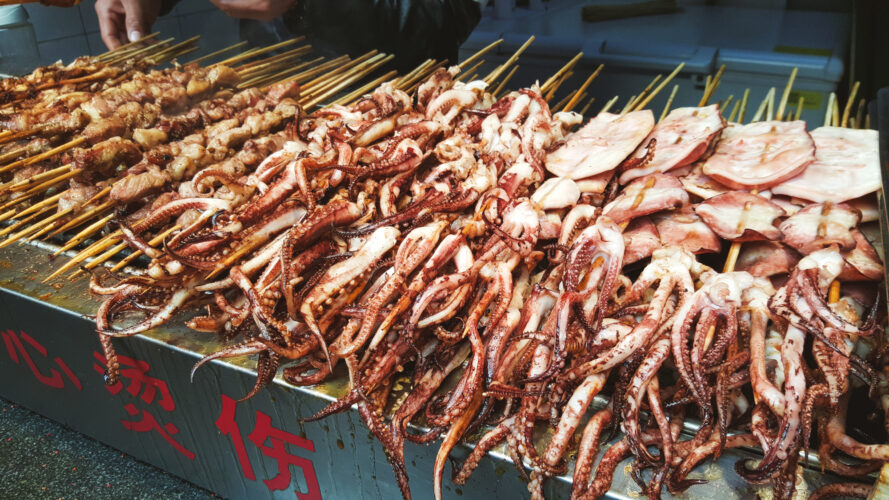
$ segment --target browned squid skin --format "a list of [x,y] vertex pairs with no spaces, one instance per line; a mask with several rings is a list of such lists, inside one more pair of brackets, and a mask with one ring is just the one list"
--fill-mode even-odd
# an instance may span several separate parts
[[345,225],[353,222],[361,216],[361,210],[357,205],[347,200],[337,199],[317,208],[302,222],[288,230],[279,254],[282,269],[280,290],[285,299],[289,318],[295,319],[299,317],[297,301],[292,291],[294,281],[301,271],[298,267],[294,267],[294,252],[310,245],[330,230],[331,226]]
[[626,433],[625,440],[638,458],[653,465],[657,461],[650,453],[646,447],[641,445],[641,428],[639,424],[639,412],[643,396],[645,396],[647,386],[656,376],[658,371],[670,353],[670,337],[665,335],[653,343],[630,381],[624,400],[623,413],[623,426]]
[[809,496],[807,500],[823,500],[840,497],[868,498],[875,488],[871,485],[859,483],[848,482],[846,483],[838,483],[825,485],[820,487]]

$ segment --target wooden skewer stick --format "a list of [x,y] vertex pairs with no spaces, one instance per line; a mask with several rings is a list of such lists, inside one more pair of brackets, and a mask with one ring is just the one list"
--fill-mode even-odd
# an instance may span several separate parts
[[773,86],[769,95],[767,104],[766,109],[766,120],[770,121],[774,120],[774,106],[775,100],[776,90]]
[[758,107],[756,112],[750,122],[757,122],[761,120],[764,115],[769,102],[770,97],[773,93],[775,89],[773,86],[766,95]]
[[6,240],[0,243],[0,248],[7,246],[20,239],[48,226],[59,219],[73,212],[73,206],[63,211],[55,213],[49,217],[29,226],[22,230],[12,235]]
[[851,110],[857,96],[858,91],[860,86],[860,82],[856,81],[853,86],[848,99],[844,108],[842,116],[842,120],[840,124],[841,127],[846,128],[848,127]]
[[719,103],[720,110],[729,108],[734,99],[734,95],[730,94],[725,100]]
[[314,67],[283,79],[282,82],[289,82],[293,81],[301,83],[306,81],[331,68],[338,64],[342,64],[348,61],[348,56],[341,56],[337,58],[326,62]]
[[51,206],[48,206],[34,213],[29,216],[24,218],[9,226],[0,231],[0,236],[4,236],[13,232],[26,225],[35,219],[47,213],[55,208]]
[[51,170],[41,173],[20,181],[11,181],[8,183],[0,185],[0,193],[10,191],[19,191],[24,190],[38,183],[62,174],[71,170],[71,164],[67,164]]
[[640,110],[645,108],[669,82],[673,80],[685,66],[684,61],[675,68],[673,72],[668,75],[648,96],[635,107],[635,110]]
[[[90,270],[106,262],[126,248],[128,244],[124,242],[118,244],[100,255],[67,277],[72,280],[84,273],[83,269]],[[179,225],[174,225],[147,242],[150,246],[154,247],[161,243],[163,240],[173,232],[181,228]],[[136,250],[116,264],[110,270],[114,272],[122,268],[143,254],[142,250]]]
[[218,65],[226,65],[230,66],[239,62],[247,60],[253,57],[279,49],[305,40],[305,36],[298,36],[291,39],[284,41],[262,48],[257,48],[216,63],[210,66],[211,67]]
[[740,100],[735,102],[734,106],[727,120],[729,123],[734,122],[738,112],[741,102]]
[[802,111],[803,111],[805,100],[804,96],[801,95],[798,100],[797,106],[796,107],[796,111],[793,119],[796,120],[800,120]]
[[325,58],[319,56],[318,58],[288,67],[283,71],[269,75],[261,75],[246,81],[243,81],[238,84],[238,89],[244,89],[250,87],[258,87],[265,88],[279,81],[283,81],[294,74],[317,65]]
[[574,98],[568,101],[562,111],[571,111],[580,101],[582,97],[580,97],[587,89],[592,82],[592,81],[596,79],[604,68],[604,64],[600,64],[590,75],[579,88]]
[[659,73],[643,90],[640,94],[631,100],[631,103],[629,103],[629,109],[635,109],[635,106],[643,100],[651,91],[651,89],[664,77]]
[[43,193],[44,191],[81,173],[83,169],[75,169],[69,171],[66,173],[54,178],[41,183],[25,191],[25,195],[9,202],[0,207],[0,210],[13,206],[30,197]]
[[583,56],[583,52],[577,54],[555,73],[546,80],[543,85],[540,86],[541,93],[549,93],[550,88],[563,78],[566,73],[570,72]]
[[561,109],[563,109],[566,104],[571,100],[576,97],[578,97],[578,93],[580,89],[579,88],[573,90],[559,101],[555,105],[551,106],[551,110],[555,111]]
[[73,268],[77,267],[80,263],[112,246],[119,242],[122,233],[119,229],[114,232],[97,241],[80,252],[70,260],[55,271],[41,282],[46,283],[66,272]]
[[78,233],[74,236],[61,248],[54,253],[53,256],[57,256],[62,253],[78,245],[101,230],[102,228],[116,216],[112,213],[95,222]]
[[831,92],[829,96],[825,112],[824,126],[830,126],[832,121],[833,112],[832,110],[835,104],[836,97],[835,93]]
[[[463,71],[470,64],[481,57],[494,48],[503,43],[503,39],[501,38],[497,40],[484,47],[459,64],[459,66]],[[462,72],[468,72],[467,70]]]
[[333,103],[334,104],[349,105],[365,94],[391,78],[392,72],[383,75],[359,88]]
[[402,89],[406,86],[405,83],[418,74],[422,72],[427,68],[435,63],[435,59],[427,59],[406,74],[398,78],[396,82],[396,87]]
[[86,210],[49,234],[46,238],[51,238],[64,232],[79,226],[94,217],[96,214],[101,213],[110,208],[113,208],[115,204],[115,200],[109,200]]
[[[175,225],[170,228],[160,233],[148,242],[150,246],[155,247],[161,243],[168,236],[175,231],[182,227],[178,225]],[[142,250],[137,250],[126,257],[112,267],[110,271],[118,271],[143,254]],[[96,262],[101,263],[100,259],[96,259]],[[87,266],[90,270],[92,267]]]
[[479,68],[481,66],[486,62],[483,58],[476,63],[476,64],[469,68],[465,71],[458,75],[456,79],[462,81],[467,76],[474,74]]
[[445,66],[447,63],[447,61],[440,61],[435,64],[423,72],[415,76],[412,80],[409,86],[405,91],[406,93],[411,94],[426,80],[426,78]]
[[171,37],[145,47],[139,48],[133,51],[119,54],[119,55],[111,60],[114,62],[109,62],[109,64],[113,64],[122,61],[126,59],[130,59],[150,53],[168,46],[166,45],[175,40]]
[[864,127],[864,116],[866,115],[867,103],[866,99],[860,98],[855,120],[854,127],[860,129]]
[[799,71],[798,67],[794,67],[789,77],[780,101],[775,117],[776,120],[780,121],[783,119],[785,108],[791,92],[792,86]]
[[575,73],[571,72],[567,72],[557,81],[551,86],[549,92],[543,97],[547,102],[551,100],[554,96],[563,83],[569,79]]
[[[316,97],[305,106],[307,110],[332,97],[338,92],[364,78],[394,59],[394,55],[389,55],[381,60],[363,70],[357,72],[348,78],[346,78],[323,94]],[[397,76],[397,71],[393,70],[386,75],[391,79]]]
[[496,97],[499,97],[508,83],[512,78],[520,66],[515,64],[512,68],[498,85],[492,94]]
[[663,121],[669,113],[671,107],[679,88],[678,84],[674,85],[663,110],[660,116],[659,121]]
[[385,54],[376,54],[371,57],[364,59],[361,58],[351,61],[345,65],[321,76],[309,83],[304,88],[311,89],[301,94],[301,103],[305,103],[325,93],[343,81],[359,73],[366,71],[367,67],[373,65],[387,57]]
[[630,111],[632,107],[636,102],[636,96],[634,95],[630,97],[630,98],[626,105],[621,110],[619,114],[623,115]]
[[7,135],[0,137],[0,145],[4,144],[20,139],[28,137],[39,134],[43,128],[39,126],[34,128],[26,130],[17,131]]
[[831,116],[831,124],[835,127],[840,127],[840,102],[834,94],[833,105],[833,116]]
[[585,117],[587,113],[590,108],[595,101],[595,97],[591,97],[587,104],[581,109],[580,114]]
[[185,64],[194,64],[203,62],[219,55],[242,47],[246,45],[249,42],[245,40],[235,44],[199,57],[190,61]]
[[603,113],[607,112],[616,104],[619,99],[619,96],[614,96],[613,98],[606,102],[606,103],[599,113]]
[[378,50],[373,50],[353,60],[346,60],[344,64],[336,65],[333,70],[306,82],[301,87],[302,91],[301,94],[303,97],[310,94],[312,89],[323,85],[332,78],[339,74],[347,71],[367,61],[371,60],[379,55]]
[[742,98],[741,105],[739,111],[737,123],[743,123],[747,106],[749,99],[750,89],[746,88]]
[[311,52],[311,45],[304,45],[284,52],[280,54],[248,63],[247,63],[235,69],[242,77],[254,74],[270,68],[275,68],[299,58],[304,55]]
[[726,68],[726,67],[723,63],[717,71],[716,75],[705,85],[705,89],[702,97],[698,105],[699,107],[708,105],[706,104],[712,97],[716,90],[719,86],[721,82],[721,78]]
[[522,54],[535,39],[535,36],[531,35],[527,41],[516,50],[508,60],[483,79],[488,83],[491,84],[499,78],[501,74],[514,64]]
[[108,58],[108,56],[112,55],[121,51],[127,50],[134,46],[145,42],[158,36],[160,32],[155,32],[144,36],[137,40],[132,42],[129,42],[118,47],[105,52],[95,57],[96,60],[100,61]]

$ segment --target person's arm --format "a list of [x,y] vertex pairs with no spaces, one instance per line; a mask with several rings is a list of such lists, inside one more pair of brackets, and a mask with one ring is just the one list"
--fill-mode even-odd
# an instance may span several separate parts
[[102,40],[109,49],[114,49],[128,42],[135,41],[150,33],[151,28],[158,16],[163,15],[170,11],[178,0],[96,0],[95,9],[99,23]]

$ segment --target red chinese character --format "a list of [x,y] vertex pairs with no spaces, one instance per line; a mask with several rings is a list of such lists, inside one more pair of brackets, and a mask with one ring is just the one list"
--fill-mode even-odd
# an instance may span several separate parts
[[[247,438],[261,450],[263,454],[277,461],[278,473],[274,478],[263,481],[270,491],[285,490],[292,483],[291,466],[295,466],[301,469],[305,477],[308,493],[295,492],[299,500],[322,500],[316,473],[311,461],[303,457],[292,455],[287,449],[287,443],[309,451],[315,451],[312,441],[271,426],[271,417],[262,412],[256,410],[256,426]],[[247,456],[244,442],[235,419],[236,401],[222,394],[222,413],[215,423],[223,434],[231,437],[240,464],[246,478],[255,480],[253,469]],[[271,442],[271,446],[266,445],[267,440]]]
[[[171,446],[190,460],[195,459],[195,454],[173,439],[172,435],[178,434],[178,429],[173,423],[168,423],[162,427],[151,413],[143,409],[142,412],[142,419],[138,421],[122,420],[121,421],[126,429],[137,432],[148,432],[155,431],[159,433]],[[140,411],[132,404],[127,404],[124,409],[132,416],[136,416]]]
[[222,397],[222,410],[220,415],[215,424],[225,436],[230,436],[235,448],[236,455],[244,475],[248,479],[255,481],[255,474],[246,452],[246,448],[239,427],[235,421],[236,405],[236,401],[223,394]]
[[[118,356],[118,360],[121,365],[120,374],[122,378],[130,379],[126,390],[132,396],[137,398],[144,387],[144,390],[140,397],[146,404],[152,404],[159,390],[161,396],[158,402],[165,411],[173,411],[176,407],[166,382],[148,375],[149,366],[146,362],[123,356]],[[94,356],[98,362],[93,365],[93,369],[104,376],[106,360],[100,353],[94,351]],[[106,387],[112,394],[117,395],[123,387],[122,381]]]
[[[148,375],[149,363],[124,356],[118,356],[118,360],[121,365],[120,377],[128,379],[126,390],[133,398],[137,397],[147,404],[152,405],[159,393],[160,397],[157,402],[163,410],[170,412],[175,409],[175,404],[166,382]],[[178,452],[191,460],[195,459],[195,454],[176,441],[172,436],[178,434],[179,430],[172,422],[161,426],[153,414],[142,408],[140,420],[130,420],[122,419],[121,422],[127,430],[138,432],[147,432],[156,431]],[[94,370],[104,377],[106,360],[99,352],[94,352],[94,356],[97,361],[93,366]],[[124,384],[119,381],[112,385],[105,385],[106,389],[113,395],[119,394],[124,388]],[[131,416],[139,415],[140,411],[134,404],[130,403],[123,408]]]
[[[45,385],[55,388],[60,389],[64,387],[64,381],[60,373],[53,368],[49,369],[50,375],[46,375],[42,374],[21,341],[22,339],[43,357],[48,358],[47,349],[25,332],[21,331],[18,335],[10,329],[5,332],[0,332],[9,355],[13,362],[20,365],[19,352],[32,373],[39,382]],[[57,357],[53,360],[62,371],[78,390],[82,390],[82,386],[79,380],[61,358]]]

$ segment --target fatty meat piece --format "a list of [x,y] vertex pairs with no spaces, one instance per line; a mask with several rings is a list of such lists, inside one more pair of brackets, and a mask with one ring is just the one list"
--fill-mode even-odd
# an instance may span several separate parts
[[775,225],[776,219],[786,214],[782,208],[761,196],[750,193],[737,191],[731,191],[709,198],[695,207],[695,212],[722,238],[734,241],[745,241],[766,239],[771,240],[778,240],[783,236]]
[[623,262],[625,264],[630,264],[641,260],[650,257],[655,250],[661,247],[661,243],[658,231],[651,218],[646,216],[638,218],[632,221],[623,232],[625,247]]
[[634,181],[623,189],[618,197],[604,207],[603,214],[609,216],[614,222],[619,224],[634,218],[682,206],[689,203],[689,198],[681,183],[674,176],[662,174],[652,174]]
[[653,215],[652,218],[655,224],[663,246],[678,246],[694,254],[711,253],[718,253],[721,249],[721,241],[715,232],[694,212],[689,205],[673,212],[665,212]]
[[837,245],[844,250],[849,250],[855,247],[856,241],[851,231],[860,223],[860,213],[845,204],[835,205],[829,203],[809,205],[779,224],[779,230],[784,234],[784,242],[805,255],[832,245]]

